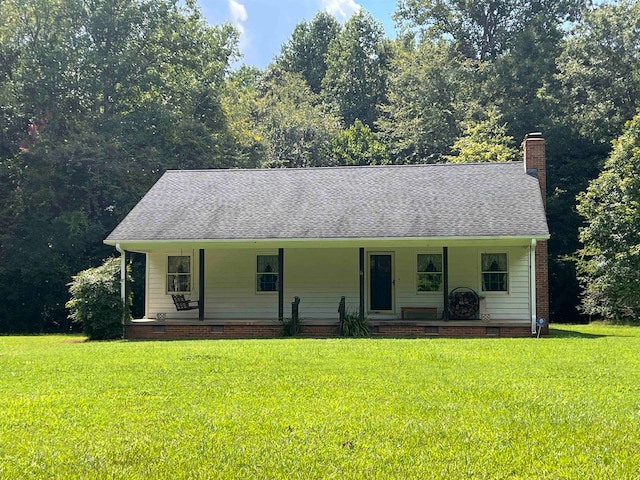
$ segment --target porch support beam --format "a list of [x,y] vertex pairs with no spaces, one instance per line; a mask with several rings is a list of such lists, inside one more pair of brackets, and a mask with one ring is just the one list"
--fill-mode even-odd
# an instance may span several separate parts
[[365,252],[363,247],[359,247],[359,313],[360,317],[365,317]]
[[204,321],[205,299],[204,291],[205,287],[205,249],[199,249],[199,284],[198,313],[198,317],[199,321]]
[[278,318],[281,323],[284,318],[284,249],[279,247],[278,252]]
[[123,328],[128,316],[126,303],[127,297],[127,293],[126,258],[126,251],[117,242],[116,246],[116,250],[120,253],[120,295],[123,306],[123,315],[122,320]]
[[443,261],[443,317],[444,320],[449,320],[449,306],[448,297],[449,293],[448,270],[448,247],[444,246],[442,249]]

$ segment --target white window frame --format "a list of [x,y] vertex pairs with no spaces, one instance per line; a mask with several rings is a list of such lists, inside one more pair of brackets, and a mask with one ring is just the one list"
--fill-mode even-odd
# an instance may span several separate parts
[[[193,257],[190,255],[167,255],[166,273],[165,282],[165,288],[168,295],[179,294],[191,294],[193,289]],[[185,257],[189,259],[189,272],[169,272],[170,264],[170,257]],[[179,276],[188,277],[189,286],[189,290],[170,290],[170,276]],[[175,284],[175,278],[174,280],[174,286]]]
[[[485,294],[509,294],[510,290],[510,268],[509,253],[503,250],[501,251],[487,251],[481,252],[479,259],[480,283],[480,289]],[[483,255],[504,255],[506,258],[506,271],[499,271],[483,270],[483,263],[482,259]],[[506,288],[503,290],[485,290],[484,273],[491,274],[504,274],[505,278]]]
[[[442,294],[443,290],[444,272],[444,266],[443,264],[444,260],[442,252],[436,252],[420,251],[415,254],[415,265],[414,269],[415,291],[417,295],[425,295]],[[431,255],[440,257],[440,270],[431,272],[425,271],[424,272],[418,271],[419,263],[418,257],[421,255]],[[440,275],[440,282],[438,290],[431,290],[419,291],[419,282],[420,275]]]
[[[255,267],[255,280],[254,287],[256,294],[261,295],[271,295],[279,293],[279,283],[280,279],[279,264],[278,254],[270,253],[260,253],[256,254]],[[274,257],[275,261],[274,265],[275,271],[271,272],[262,272],[258,271],[259,265],[259,257]],[[275,290],[260,290],[259,287],[263,275],[268,275],[275,276]]]

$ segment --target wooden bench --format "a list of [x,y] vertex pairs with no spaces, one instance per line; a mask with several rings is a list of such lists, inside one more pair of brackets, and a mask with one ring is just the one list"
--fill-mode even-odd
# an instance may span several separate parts
[[401,314],[402,320],[437,320],[437,308],[433,307],[401,307]]
[[[177,311],[181,311],[197,309],[199,308],[199,302],[196,300],[187,300],[184,295],[171,295],[175,306]],[[196,305],[192,305],[193,302]]]

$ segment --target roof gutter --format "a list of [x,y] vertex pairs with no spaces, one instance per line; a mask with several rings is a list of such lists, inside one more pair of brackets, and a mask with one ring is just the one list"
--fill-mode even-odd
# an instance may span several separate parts
[[429,241],[445,242],[450,241],[503,240],[523,241],[536,240],[536,241],[547,240],[551,237],[548,233],[541,235],[507,236],[479,236],[475,237],[455,236],[431,237],[345,237],[315,238],[248,238],[206,239],[165,239],[129,240],[125,239],[115,240],[104,239],[104,244],[115,246],[125,242],[130,245],[143,244],[166,244],[187,243],[191,244],[195,243],[202,244],[233,243],[251,244],[282,242],[287,243],[298,242],[303,243],[320,242],[369,242],[373,241],[380,242],[386,241],[390,242]]

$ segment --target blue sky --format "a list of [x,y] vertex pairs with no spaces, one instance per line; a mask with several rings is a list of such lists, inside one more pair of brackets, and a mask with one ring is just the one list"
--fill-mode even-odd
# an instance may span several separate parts
[[264,68],[280,50],[281,45],[289,39],[296,25],[303,20],[310,21],[318,11],[324,10],[334,15],[339,21],[344,22],[359,8],[364,8],[383,24],[387,36],[394,36],[393,22],[391,16],[396,8],[396,2],[392,0],[199,0],[199,5],[210,24],[217,24],[229,21],[241,31],[240,48],[243,55],[241,62],[248,65]]

